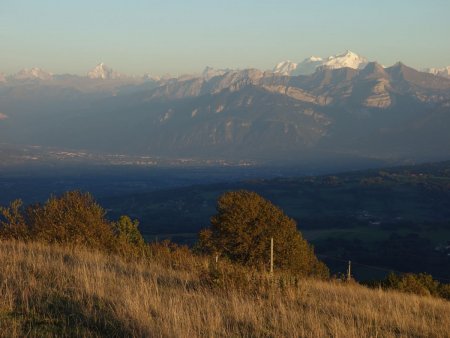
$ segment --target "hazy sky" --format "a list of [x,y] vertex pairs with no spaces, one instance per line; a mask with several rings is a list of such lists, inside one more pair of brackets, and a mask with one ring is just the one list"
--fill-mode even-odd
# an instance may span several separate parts
[[388,66],[399,60],[414,67],[443,66],[450,65],[450,0],[311,0],[307,1],[229,0],[214,1],[194,0],[119,0],[0,0],[0,72],[13,73],[22,68],[37,66],[55,73],[71,73],[84,74],[102,60],[117,71],[133,74],[151,73],[155,75],[200,72],[205,66],[238,68],[253,67],[268,69],[278,62],[287,59],[299,61],[311,55],[328,56],[349,49]]

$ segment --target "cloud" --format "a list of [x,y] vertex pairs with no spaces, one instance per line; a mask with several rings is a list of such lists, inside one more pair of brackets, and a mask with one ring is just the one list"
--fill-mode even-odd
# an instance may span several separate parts
[[4,120],[8,118],[8,116],[6,114],[0,113],[0,120]]

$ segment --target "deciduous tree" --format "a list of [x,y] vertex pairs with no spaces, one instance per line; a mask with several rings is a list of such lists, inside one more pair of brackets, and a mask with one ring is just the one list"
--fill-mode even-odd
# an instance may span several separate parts
[[270,238],[274,238],[274,265],[276,269],[289,270],[303,275],[328,276],[328,269],[315,255],[312,246],[303,239],[301,234],[297,229],[296,222],[284,214],[283,211],[264,198],[253,192],[242,190],[223,194],[219,199],[217,205],[217,214],[211,218],[211,226],[200,233],[198,247],[204,252],[223,255],[231,260],[242,264],[260,267],[267,269],[270,261]]

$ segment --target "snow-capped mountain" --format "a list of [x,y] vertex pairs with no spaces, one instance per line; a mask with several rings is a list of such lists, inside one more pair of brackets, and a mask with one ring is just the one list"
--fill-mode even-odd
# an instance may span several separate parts
[[212,67],[207,66],[202,73],[202,77],[207,80],[217,76],[221,76],[233,70],[229,69],[216,69]]
[[91,79],[100,79],[107,80],[123,78],[124,76],[115,71],[111,68],[106,65],[103,62],[99,64],[93,69],[87,73],[87,77]]
[[18,80],[49,80],[53,78],[52,74],[46,71],[35,67],[30,69],[26,68],[21,70],[12,77],[13,79]]
[[[317,56],[311,56],[298,63],[288,60],[276,64],[271,73],[286,76],[311,75],[319,68],[338,69],[346,67],[354,69],[362,69],[369,63],[366,58],[348,50],[346,52],[324,58]],[[200,73],[175,76],[166,75],[162,76],[154,76],[147,74],[140,76],[130,76],[117,72],[102,62],[88,72],[86,76],[91,79],[114,80],[130,81],[131,82],[141,81],[164,82],[170,80],[186,81],[196,79],[207,81],[215,77],[226,75],[228,73],[237,73],[241,72],[240,70],[225,68],[227,69],[218,69],[211,67],[207,67]],[[63,75],[53,74],[39,68],[26,68],[13,75],[5,75],[0,72],[0,84],[5,84],[12,80],[17,80],[21,81],[28,80],[53,80],[53,82],[68,78],[69,75],[74,78],[83,78],[76,75],[63,74]],[[431,68],[423,69],[423,71],[442,77],[450,78],[450,66],[443,68]],[[110,81],[105,83],[110,86]]]
[[425,71],[433,74],[439,76],[447,78],[450,78],[450,66],[446,66],[448,67],[440,68],[429,68],[425,70]]
[[163,77],[158,76],[154,76],[148,73],[142,76],[142,79],[146,81],[159,81],[163,79]]
[[289,60],[278,63],[273,69],[273,72],[278,74],[285,75],[290,75],[294,73],[298,66],[298,64]]
[[301,62],[297,65],[296,70],[290,75],[306,75],[314,73],[314,72],[319,66],[323,65],[324,60],[320,57],[314,56],[310,56],[312,57],[307,58]]
[[322,66],[324,66],[330,69],[337,69],[346,67],[356,69],[362,69],[367,65],[368,61],[366,58],[359,55],[348,50],[346,52],[340,55],[332,56],[328,57],[325,61]]
[[362,69],[367,65],[368,61],[367,59],[351,51],[347,51],[344,53],[329,57],[324,59],[320,57],[314,56],[308,58],[299,63],[295,63],[290,61],[285,61],[278,64],[274,67],[273,72],[278,74],[295,76],[298,75],[305,75],[312,74],[319,67],[325,67],[331,69],[337,69],[347,67],[355,69]]

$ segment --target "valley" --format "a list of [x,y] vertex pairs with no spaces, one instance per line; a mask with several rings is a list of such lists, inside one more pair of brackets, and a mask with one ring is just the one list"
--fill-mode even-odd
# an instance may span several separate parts
[[302,171],[297,167],[177,167],[145,168],[120,166],[83,168],[75,167],[50,171],[46,169],[30,174],[4,173],[0,180],[1,194],[0,204],[5,205],[17,197],[28,203],[43,202],[51,195],[77,189],[92,192],[96,198],[106,209],[108,218],[115,219],[124,214],[139,220],[141,232],[148,241],[167,239],[192,246],[197,240],[198,232],[209,224],[210,217],[214,214],[218,197],[226,191],[245,189],[256,192],[284,210],[287,215],[293,218],[306,239],[314,244],[317,252],[335,273],[345,271],[347,260],[355,262],[355,276],[362,280],[382,277],[390,270],[421,272],[425,271],[438,277],[449,278],[450,264],[448,241],[450,237],[450,162],[441,162],[419,165],[363,170],[341,173],[332,173],[313,176],[306,170]]

